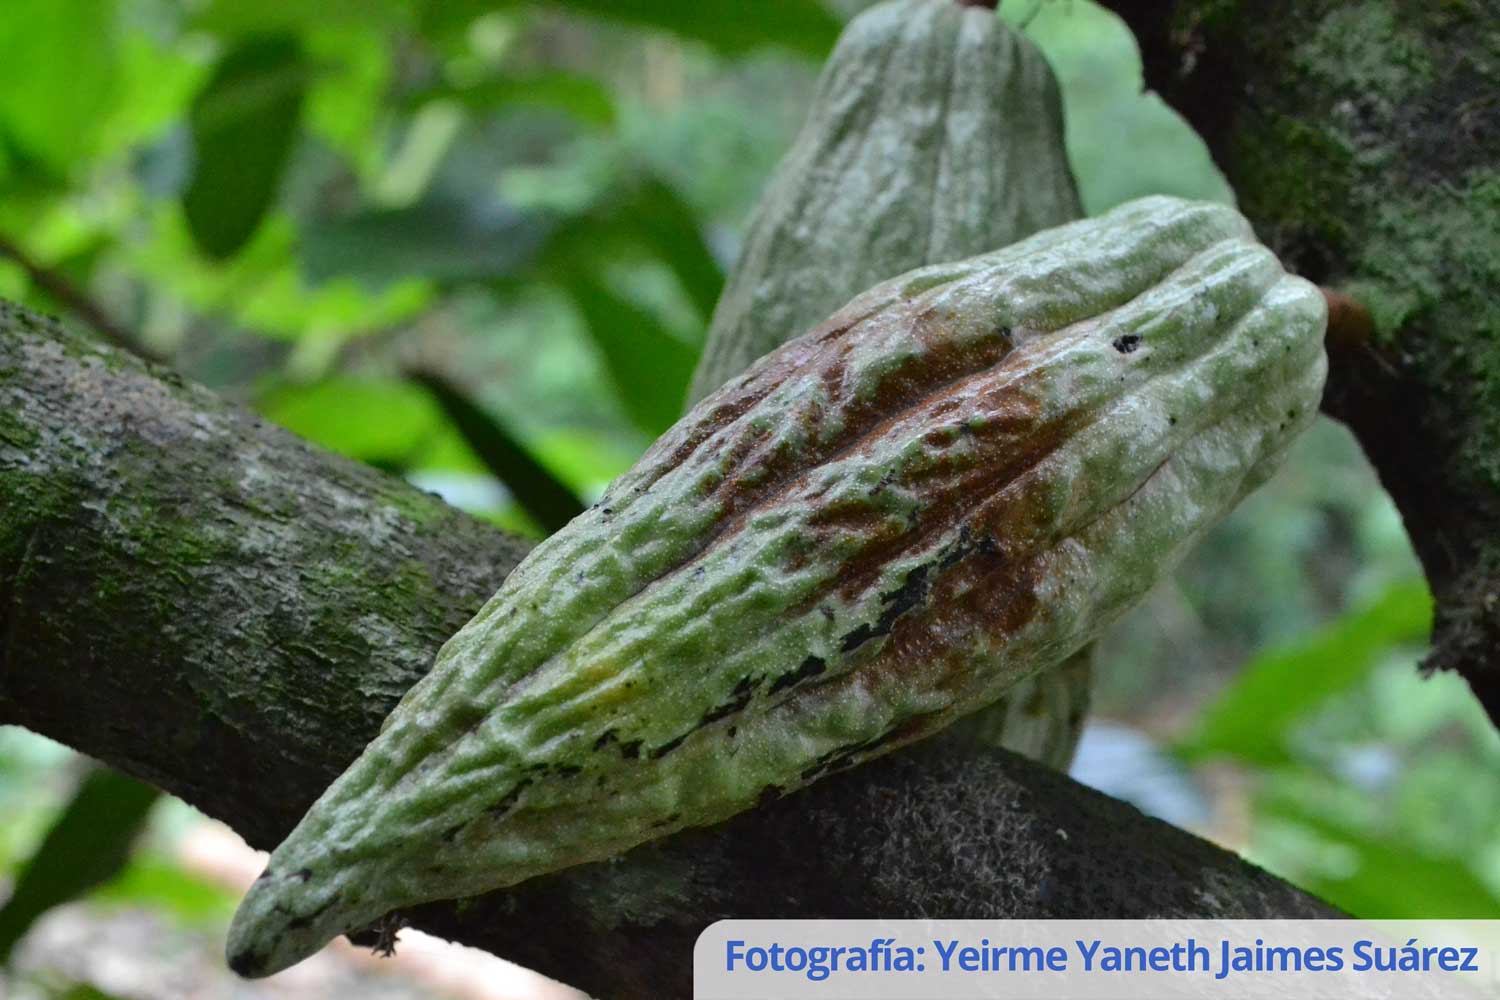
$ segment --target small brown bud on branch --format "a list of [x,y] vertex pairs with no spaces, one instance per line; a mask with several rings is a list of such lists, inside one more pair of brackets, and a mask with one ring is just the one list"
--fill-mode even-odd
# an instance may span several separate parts
[[1347,294],[1327,288],[1320,288],[1328,307],[1327,345],[1331,350],[1345,351],[1367,346],[1372,342],[1374,331],[1373,318],[1365,305]]

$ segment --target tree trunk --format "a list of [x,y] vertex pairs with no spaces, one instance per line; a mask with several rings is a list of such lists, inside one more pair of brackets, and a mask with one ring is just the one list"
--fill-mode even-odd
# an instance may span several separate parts
[[1500,294],[1500,0],[1270,0],[1254,3],[1213,0],[1106,0],[1137,34],[1147,81],[1201,133],[1262,239],[1302,276],[1349,293],[1372,309],[1376,327],[1373,343],[1339,345],[1333,350],[1325,410],[1350,425],[1399,508],[1438,602],[1430,667],[1460,671],[1495,721],[1500,722]]
[[[380,472],[317,450],[200,389],[111,349],[92,347],[27,312],[0,305],[0,722],[24,725],[164,788],[236,828],[256,847],[271,848],[373,735],[396,700],[427,668],[440,643],[478,608],[523,553],[525,545]],[[439,903],[402,916],[425,929],[493,951],[602,996],[689,995],[692,945],[701,928],[722,917],[1289,917],[1330,915],[1328,907],[1217,848],[1018,757],[938,738],[707,829],[688,831],[610,861],[566,870],[458,906]]]

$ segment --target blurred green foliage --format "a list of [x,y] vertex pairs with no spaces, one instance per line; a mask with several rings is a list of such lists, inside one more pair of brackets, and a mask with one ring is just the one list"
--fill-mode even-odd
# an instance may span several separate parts
[[1419,642],[1430,633],[1432,618],[1431,600],[1423,581],[1404,581],[1391,587],[1379,600],[1292,644],[1260,655],[1242,670],[1232,685],[1201,712],[1191,733],[1179,746],[1187,760],[1201,759],[1221,752],[1261,766],[1276,766],[1290,762],[1293,749],[1286,739],[1290,727],[1334,694],[1344,691],[1364,677],[1394,646]]
[[1259,655],[1205,710],[1177,750],[1187,761],[1222,756],[1252,768],[1260,779],[1254,794],[1250,856],[1352,913],[1366,918],[1497,918],[1500,904],[1500,739],[1462,680],[1449,674],[1424,680],[1412,667],[1430,627],[1431,602],[1420,582],[1401,581],[1367,605],[1302,638]]
[[42,914],[59,905],[72,901],[120,873],[126,867],[134,842],[159,794],[155,789],[104,768],[90,768],[82,777],[67,805],[50,825],[45,838],[20,872],[10,896],[0,908],[0,965],[6,964],[15,946]]
[[1026,33],[1045,51],[1062,85],[1068,147],[1086,211],[1091,215],[1140,196],[1166,192],[1185,197],[1233,203],[1233,194],[1214,166],[1205,146],[1155,94],[1144,90],[1138,53],[1128,29],[1113,15],[1081,0],[1012,0],[1000,9],[1011,21],[1024,24]]
[[[868,2],[697,0],[196,0],[6,0],[0,29],[0,237],[95,300],[143,345],[183,371],[323,445],[411,479],[507,526],[538,533],[596,494],[672,421],[748,211],[802,118],[818,66],[846,14]],[[1217,530],[1145,607],[1106,639],[1100,709],[1164,739],[1207,776],[1231,760],[1248,780],[1249,824],[1212,829],[1271,867],[1365,916],[1500,914],[1500,742],[1454,679],[1421,680],[1412,668],[1430,611],[1397,518],[1347,435],[1325,423],[1301,443],[1288,469]],[[1062,82],[1073,165],[1090,212],[1153,191],[1232,201],[1199,140],[1142,85],[1134,44],[1119,20],[1082,0],[1011,0],[1001,6],[1050,56]],[[22,872],[69,796],[57,748],[7,731],[0,742],[0,871]],[[161,829],[95,900],[155,906],[187,920],[224,918],[225,894],[177,871]],[[0,294],[59,312],[16,262],[0,258]]]

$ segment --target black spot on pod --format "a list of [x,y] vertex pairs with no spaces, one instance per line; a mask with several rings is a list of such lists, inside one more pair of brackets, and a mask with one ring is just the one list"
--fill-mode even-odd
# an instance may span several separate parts
[[520,781],[505,795],[493,805],[486,810],[490,815],[498,817],[504,815],[514,806],[525,789],[533,783],[529,777]]
[[1140,346],[1142,339],[1139,335],[1131,334],[1120,336],[1114,340],[1112,345],[1115,350],[1122,354],[1129,354],[1135,352]]
[[888,634],[894,626],[896,619],[909,610],[921,604],[927,594],[929,573],[932,567],[928,564],[918,566],[911,570],[903,584],[895,590],[882,595],[882,602],[886,605],[875,625],[863,624],[843,636],[840,650],[849,653],[871,639]]
[[808,656],[796,669],[780,675],[769,689],[767,694],[773,694],[790,687],[804,680],[821,675],[826,669],[826,661],[818,656]]
[[250,951],[232,954],[228,956],[228,964],[231,970],[241,977],[248,978],[258,978],[262,970],[265,966],[266,956],[258,952]]
[[784,790],[780,786],[772,784],[767,786],[762,790],[757,799],[757,807],[763,806],[782,798],[785,794]]
[[[728,701],[706,712],[699,723],[699,727],[705,726],[711,723],[741,710],[746,707],[753,696],[757,682],[746,675],[737,685]],[[775,686],[771,690],[776,691]]]
[[649,758],[653,760],[658,759],[675,749],[686,739],[688,734],[683,734],[661,745],[650,750],[648,754]]
[[293,930],[303,929],[312,925],[316,918],[332,907],[337,901],[338,895],[334,894],[324,905],[309,913],[293,919],[287,923],[288,929]]

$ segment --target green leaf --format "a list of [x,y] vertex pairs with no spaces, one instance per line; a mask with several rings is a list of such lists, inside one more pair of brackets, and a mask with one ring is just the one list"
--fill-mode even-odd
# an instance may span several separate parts
[[468,51],[467,32],[475,20],[499,9],[516,7],[514,0],[417,0],[410,5],[417,17],[417,30],[429,44],[440,51],[446,48]]
[[1257,816],[1286,822],[1352,853],[1354,863],[1345,877],[1324,872],[1302,873],[1295,879],[1300,886],[1360,919],[1500,919],[1500,899],[1486,888],[1463,858],[1433,855],[1376,835],[1331,816],[1314,811],[1286,797],[1257,803]]
[[73,983],[63,987],[56,987],[56,992],[49,994],[49,1000],[122,1000],[117,994],[107,993],[90,983]]
[[436,434],[444,417],[428,394],[406,382],[388,379],[331,378],[308,385],[281,385],[264,392],[257,401],[257,409],[272,421],[317,444],[355,459],[386,468],[399,468],[413,458]]
[[1431,633],[1432,599],[1423,581],[1415,580],[1395,584],[1369,606],[1351,613],[1297,643],[1261,654],[1202,714],[1195,731],[1176,750],[1190,760],[1221,754],[1264,765],[1282,764],[1290,760],[1285,736],[1290,727],[1329,696],[1345,689],[1367,675],[1396,644],[1423,640]]
[[725,276],[703,236],[703,228],[694,210],[667,184],[654,176],[642,180],[634,195],[615,212],[615,223],[632,231],[672,269],[705,322],[711,317],[723,289]]
[[565,426],[553,426],[547,430],[539,432],[529,438],[530,450],[581,497],[599,493],[615,478],[627,471],[639,454],[639,448],[631,445],[623,444],[612,435],[602,435],[589,428],[572,428]]
[[168,859],[136,858],[121,873],[93,894],[93,899],[102,903],[116,903],[168,912],[186,923],[209,924],[226,920],[233,912],[238,898],[234,893],[182,870]]
[[557,224],[550,214],[520,210],[504,205],[479,206],[443,198],[430,198],[410,208],[361,212],[344,218],[304,226],[299,246],[301,269],[310,282],[317,284],[338,276],[353,277],[369,288],[381,288],[407,278],[422,278],[447,284],[509,277],[532,263]]
[[696,351],[672,334],[650,313],[612,291],[587,274],[578,270],[566,278],[566,284],[604,361],[626,411],[641,429],[656,437],[677,420],[696,360]]
[[553,5],[592,15],[667,30],[711,45],[727,53],[738,54],[763,45],[778,45],[819,59],[830,51],[843,25],[819,0],[775,0],[774,4],[747,3],[741,0],[558,0]]
[[[160,41],[143,32],[124,34],[119,43],[120,66],[116,85],[117,100],[115,110],[102,125],[100,143],[103,152],[134,151],[136,157],[156,157],[161,168],[160,158],[168,154],[168,147],[177,145],[167,138],[168,131],[185,117],[210,68],[194,59],[188,47],[163,46]],[[145,164],[137,161],[136,171],[139,178]]]
[[249,241],[274,202],[293,149],[311,70],[296,39],[288,34],[249,39],[226,53],[192,106],[190,121],[197,161],[183,203],[190,232],[200,248],[215,259],[230,257]]
[[635,248],[659,259],[671,269],[705,326],[714,311],[726,277],[706,241],[697,214],[670,185],[649,174],[620,184],[611,197],[605,198],[593,209],[562,225],[547,251],[555,267],[566,267],[587,258],[600,265],[626,249]]
[[473,110],[490,111],[517,106],[538,107],[563,111],[583,123],[611,128],[617,121],[617,109],[611,92],[597,80],[564,71],[549,71],[528,75],[484,79],[465,86],[441,84],[415,90],[402,98],[402,104],[410,109],[435,100],[454,100]]
[[389,30],[411,22],[410,0],[319,0],[315,3],[304,0],[214,0],[192,19],[193,26],[199,30],[217,33],[246,35],[304,31],[319,28],[375,27]]
[[0,965],[5,963],[14,947],[40,916],[55,907],[75,899],[114,876],[126,866],[131,848],[160,792],[108,769],[96,768],[89,772],[19,876],[12,896],[0,910]]
[[433,371],[418,370],[411,373],[411,378],[429,391],[475,453],[492,473],[505,484],[521,505],[547,533],[555,532],[584,511],[584,506],[568,487],[537,461],[498,418],[480,408],[446,377]]
[[394,66],[393,49],[400,44],[401,37],[368,22],[302,34],[306,57],[318,69],[307,95],[302,121],[305,133],[329,145],[363,181],[378,175],[385,169],[387,143],[382,121],[388,117],[387,98]]
[[119,74],[117,14],[113,0],[5,0],[0,18],[0,135],[60,176],[76,171],[94,150],[99,131],[118,102],[117,86]]
[[149,238],[142,242],[128,241],[120,245],[139,272],[199,311],[224,315],[254,335],[288,340],[345,338],[389,328],[407,321],[429,305],[434,294],[431,285],[418,279],[394,283],[374,292],[352,279],[334,279],[312,287],[305,281],[294,253],[296,235],[291,219],[282,214],[269,215],[249,244],[228,261],[216,262],[199,253],[180,210],[164,210],[155,214]]

